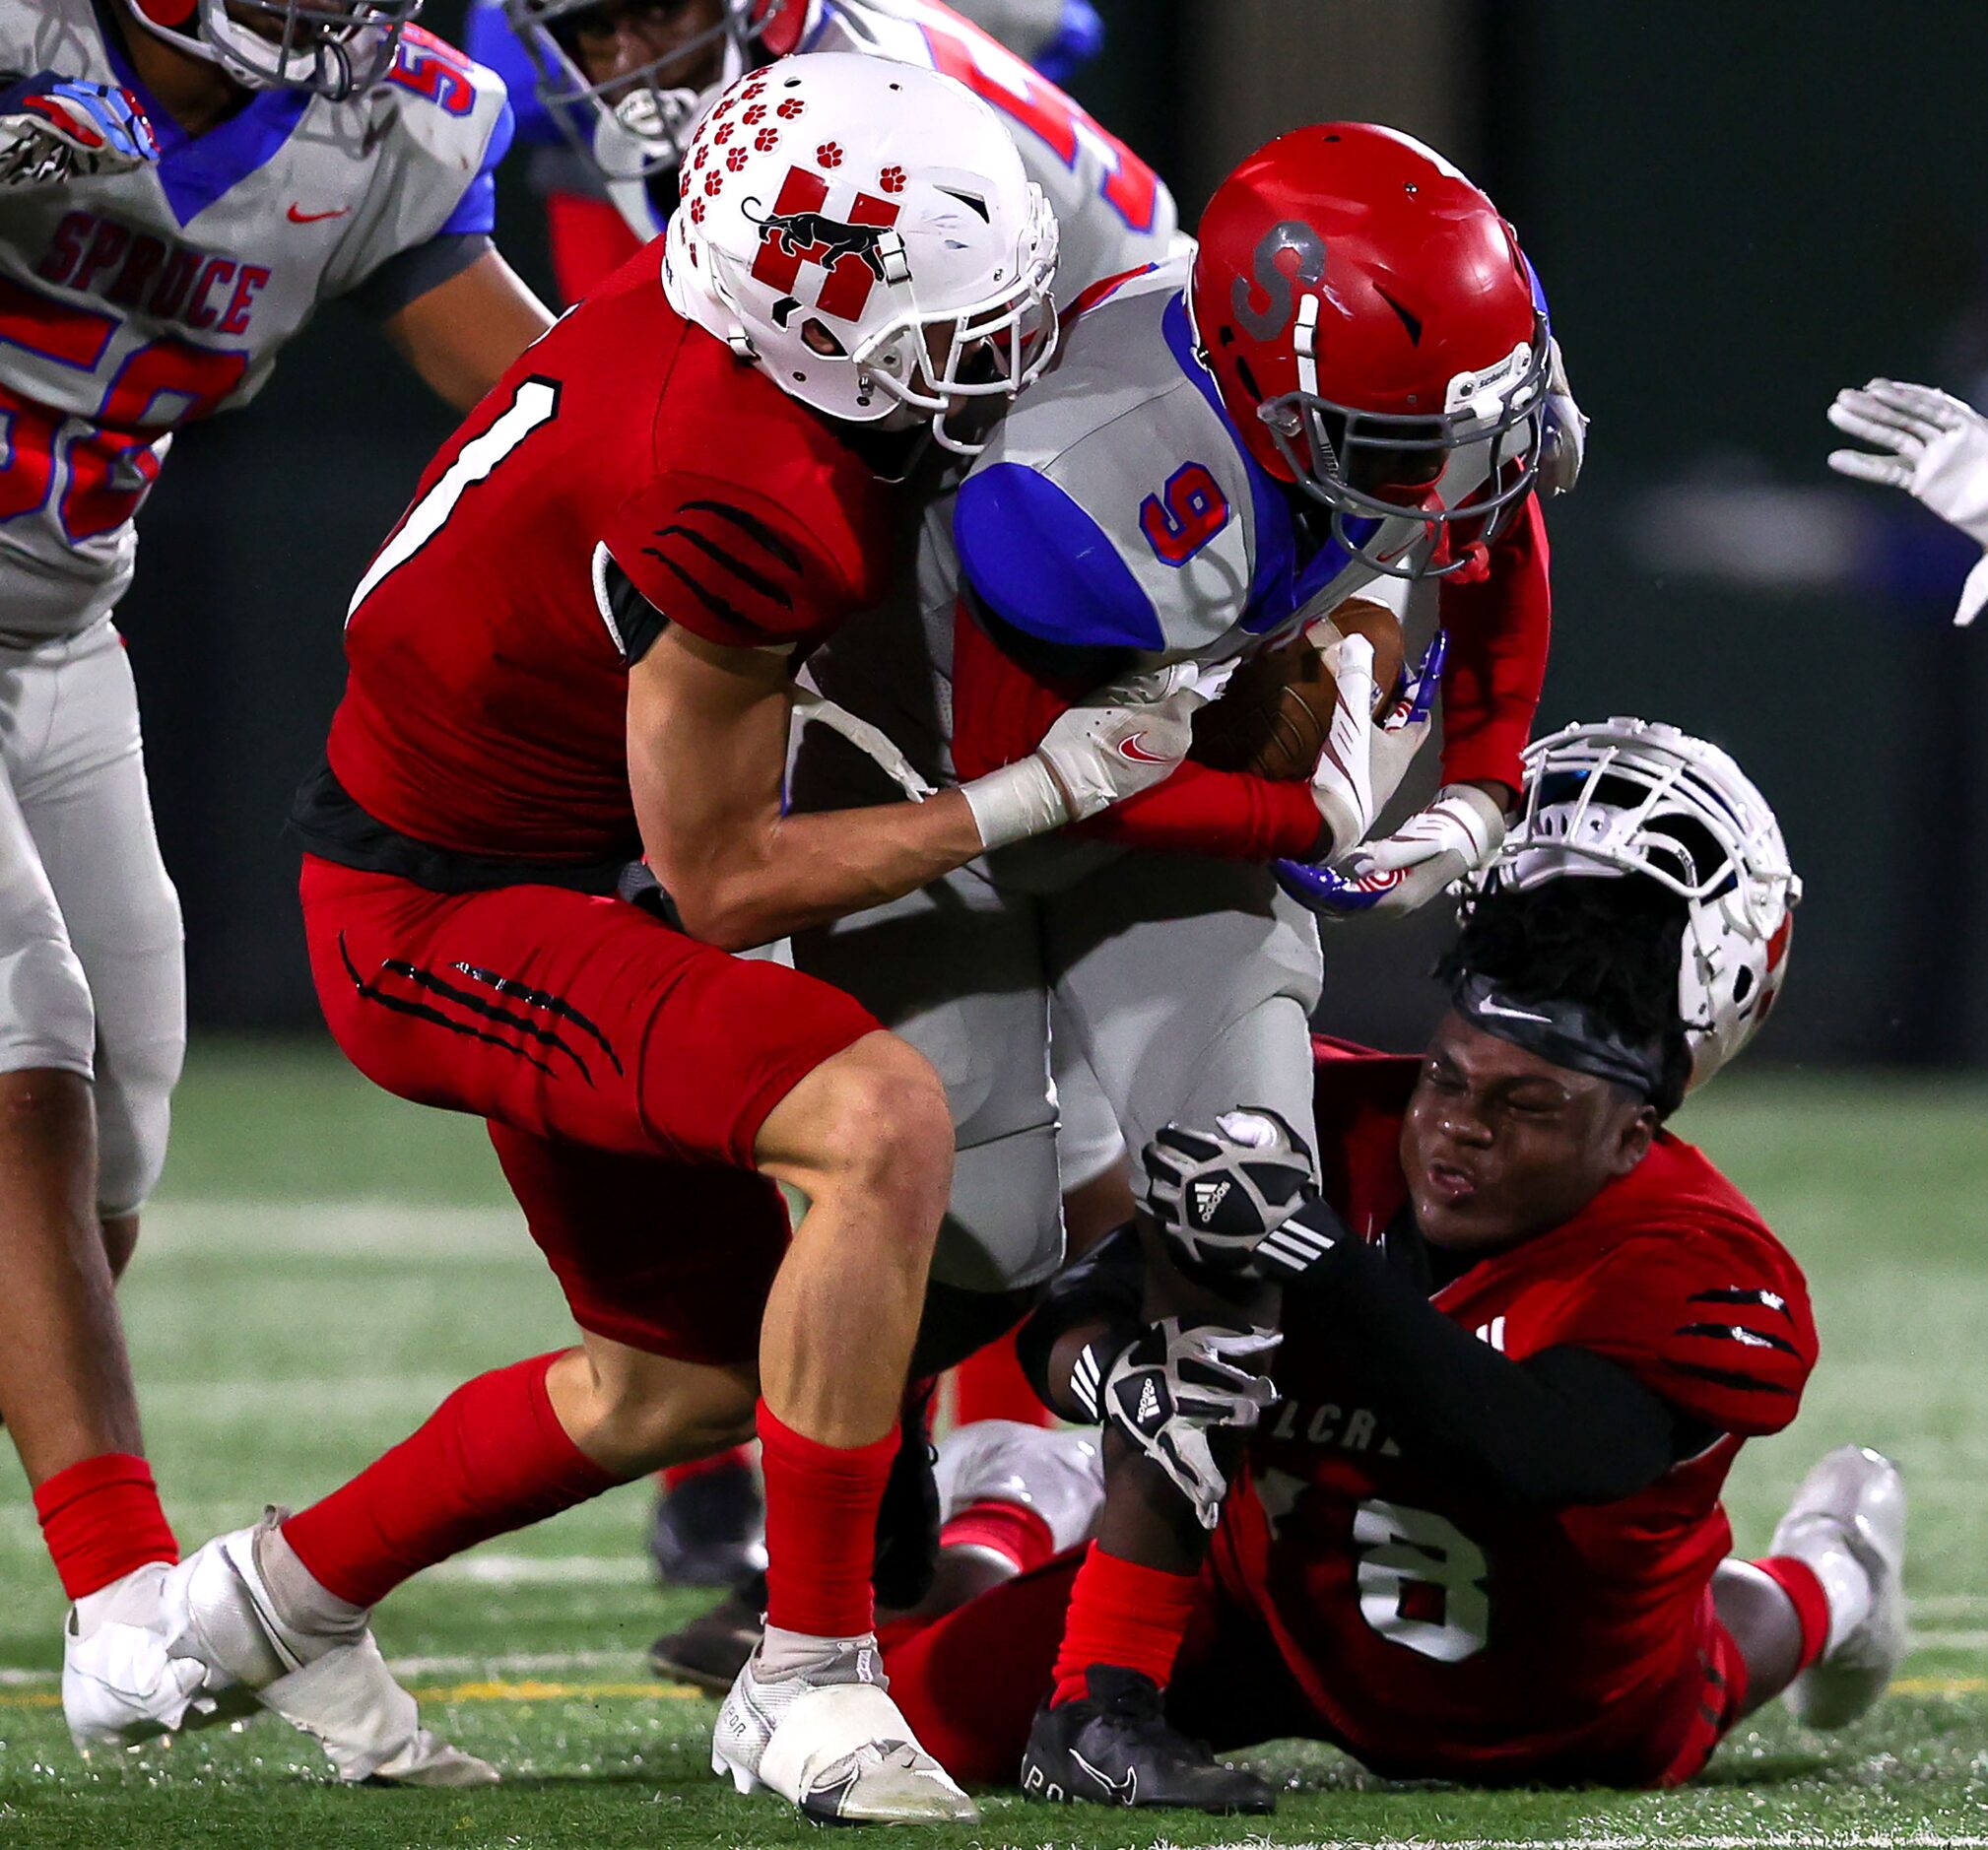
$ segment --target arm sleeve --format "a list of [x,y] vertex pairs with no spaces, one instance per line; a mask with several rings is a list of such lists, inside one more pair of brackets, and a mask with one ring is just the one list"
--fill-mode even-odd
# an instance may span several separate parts
[[1477,1492],[1513,1505],[1552,1507],[1614,1501],[1653,1484],[1674,1462],[1702,1448],[1711,1436],[1613,1359],[1578,1346],[1557,1345],[1515,1361],[1448,1318],[1373,1250],[1350,1238],[1342,1240],[1291,1294],[1310,1336],[1356,1378],[1405,1443],[1453,1472]]
[[[1182,764],[1160,784],[1078,826],[1075,831],[1132,846],[1254,861],[1308,854],[1317,842],[1322,821],[1306,782],[1270,780],[1243,772],[1218,771],[1190,761]],[[954,691],[956,771],[963,781],[1027,756],[1058,717],[1094,685],[1095,663],[1069,653],[1057,664],[1039,644],[1027,649],[1027,668],[997,640],[1002,621],[987,618],[970,589],[962,594],[956,617]],[[1060,665],[1077,671],[1077,681],[1053,671]]]
[[1025,1375],[1042,1403],[1069,1418],[1082,1419],[1065,1382],[1054,1378],[1053,1353],[1061,1340],[1089,1327],[1122,1348],[1134,1341],[1143,1326],[1144,1266],[1137,1235],[1131,1227],[1120,1227],[1052,1282],[1043,1300],[1017,1331],[1017,1354]]
[[738,482],[672,471],[625,500],[602,537],[612,561],[641,597],[668,620],[716,644],[739,647],[762,647],[808,639],[827,630],[848,614],[854,596],[830,550],[817,541],[792,511]]
[[1530,496],[1511,526],[1491,548],[1487,575],[1471,584],[1443,584],[1439,596],[1440,619],[1451,639],[1442,681],[1443,712],[1442,775],[1444,783],[1498,781],[1517,791],[1522,785],[1521,753],[1530,736],[1543,686],[1551,637],[1550,553],[1543,512],[1536,495]]
[[348,298],[364,312],[378,319],[389,318],[423,296],[458,275],[496,247],[489,235],[482,232],[440,233],[424,243],[386,260],[351,293]]

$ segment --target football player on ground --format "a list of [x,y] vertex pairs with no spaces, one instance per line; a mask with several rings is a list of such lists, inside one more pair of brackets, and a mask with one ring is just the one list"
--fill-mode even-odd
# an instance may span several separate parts
[[[1058,289],[1068,298],[1099,279],[1165,257],[1176,238],[1172,197],[1150,168],[1055,87],[1055,74],[1028,67],[960,11],[920,0],[508,0],[472,14],[472,48],[501,47],[542,136],[559,146],[534,150],[532,170],[558,179],[547,198],[549,236],[563,294],[574,301],[664,228],[679,199],[678,166],[693,130],[734,76],[791,48],[887,56],[956,75],[1000,111],[1059,220]],[[667,1475],[680,1495],[659,1497],[650,1536],[650,1552],[664,1580],[723,1585],[757,1563],[758,1490],[743,1451],[677,1468]],[[1122,1144],[1108,1108],[1066,1034],[1057,1078],[1066,1112],[1060,1150],[1074,1227],[1115,1225],[1127,1210]],[[750,1573],[738,1599],[658,1640],[653,1656],[660,1673],[708,1681],[712,1666],[730,1665],[765,1602]],[[1102,30],[1088,5],[984,4],[979,11],[1026,39],[1027,51],[1065,63]],[[1027,1419],[1035,1405],[1005,1345],[965,1361],[958,1378],[960,1418],[993,1410]]]
[[[530,1227],[561,1280],[583,1340],[468,1382],[411,1436],[320,1503],[209,1543],[173,1578],[187,1621],[167,1642],[221,1685],[257,1675],[242,1637],[306,1658],[364,1627],[369,1607],[421,1567],[758,1428],[766,1470],[768,1627],[718,1716],[712,1766],[832,1820],[968,1817],[971,1806],[914,1742],[884,1690],[872,1631],[871,1554],[953,1146],[942,1088],[924,1060],[847,996],[780,964],[727,955],[923,883],[980,853],[1093,813],[1170,770],[1187,745],[1187,695],[1077,708],[1028,759],[926,803],[791,817],[782,802],[794,655],[881,597],[897,558],[895,482],[927,444],[963,445],[955,419],[1012,396],[1052,347],[1055,222],[995,114],[944,77],[879,59],[821,53],[781,62],[739,83],[704,120],[665,248],[649,246],[533,346],[439,455],[352,599],[348,684],[321,769],[298,797],[306,940],[332,1033],[367,1077],[410,1099],[483,1116]],[[811,1204],[791,1230],[776,1181]]]
[[[1249,1264],[1287,1289],[1276,1407],[1262,1410],[1253,1380],[1196,1363],[1173,1330],[1144,1322],[1140,1253],[1121,1235],[1059,1283],[1025,1334],[1024,1354],[1061,1412],[1088,1420],[1094,1379],[1117,1372],[1165,1406],[1171,1443],[1193,1450],[1228,1421],[1256,1423],[1207,1569],[1184,1587],[1154,1575],[1144,1587],[1147,1657],[1137,1667],[1093,1671],[1079,1700],[1030,1715],[1059,1639],[1081,1556],[1067,1555],[933,1623],[885,1634],[894,1690],[921,1737],[961,1779],[1012,1780],[1048,1799],[1162,1804],[1187,1734],[1234,1748],[1289,1736],[1329,1740],[1384,1775],[1480,1783],[1672,1784],[1693,1776],[1731,1724],[1779,1693],[1812,1726],[1843,1726],[1880,1694],[1903,1650],[1903,1493],[1893,1466],[1852,1446],[1831,1453],[1806,1478],[1762,1561],[1733,1560],[1719,1490],[1745,1439],[1789,1424],[1816,1353],[1802,1274],[1754,1210],[1698,1152],[1660,1128],[1687,1089],[1735,1056],[1760,1024],[1783,978],[1794,883],[1771,813],[1726,754],[1667,727],[1621,720],[1567,729],[1532,750],[1527,809],[1441,966],[1453,1002],[1419,1061],[1320,1044],[1313,1113],[1324,1186],[1301,1182],[1295,1213],[1262,1215]],[[1086,1460],[1059,1453],[1057,1436],[985,1437],[947,1465],[951,1541],[975,1548],[981,1579],[1032,1565],[1087,1516]],[[1210,1233],[1165,1205],[1223,1172],[1240,1197],[1258,1153],[1236,1120],[1199,1133],[1170,1127],[1149,1156],[1160,1219],[1200,1264]]]
[[[1443,789],[1369,855],[1372,878],[1334,884],[1316,903],[1405,912],[1491,854],[1515,792],[1548,650],[1548,550],[1535,489],[1548,463],[1571,472],[1578,415],[1547,430],[1557,360],[1534,281],[1511,229],[1478,189],[1421,143],[1371,125],[1330,124],[1286,135],[1246,160],[1210,202],[1194,260],[1101,283],[1073,306],[1058,362],[1010,412],[949,507],[932,511],[914,603],[830,641],[809,666],[821,691],[890,736],[931,783],[979,774],[1025,754],[1071,700],[1136,665],[1186,663],[1218,673],[1266,648],[1312,648],[1307,632],[1352,597],[1401,604],[1413,577],[1438,578],[1448,665],[1427,661],[1394,730],[1371,735],[1371,651],[1323,626],[1347,694],[1332,750],[1292,782],[1193,762],[1079,832],[985,860],[891,905],[796,937],[796,964],[848,990],[927,1053],[948,1083],[959,1145],[951,1206],[933,1269],[935,1308],[951,1292],[963,1340],[1015,1319],[1063,1260],[1048,1033],[1070,1024],[1135,1148],[1175,1118],[1201,1123],[1248,1102],[1301,1122],[1311,1090],[1308,1026],[1323,981],[1318,931],[1306,904],[1279,890],[1272,858],[1342,859],[1360,846],[1420,740],[1437,679],[1444,694]],[[1117,1566],[1192,1579],[1207,1538],[1167,1484],[1176,1462],[1112,1449],[1113,1516],[1078,1598],[1125,1606],[1109,1585]],[[876,800],[877,770],[827,734],[796,765],[798,808]],[[1179,1304],[1232,1322],[1237,1306],[1178,1278]],[[1250,1287],[1249,1322],[1274,1324],[1274,1292]],[[1200,1520],[1212,1527],[1220,1480],[1201,1487]],[[1087,1624],[1086,1647],[1109,1650],[1103,1626]]]
[[[247,402],[323,299],[347,295],[364,306],[437,393],[466,410],[550,319],[492,248],[493,168],[509,135],[502,88],[450,47],[410,26],[420,0],[350,6],[325,0],[8,0],[0,6],[0,1411],[30,1478],[50,1553],[77,1608],[66,1634],[64,1703],[80,1744],[184,1709],[144,1626],[176,1550],[146,1464],[112,1287],[137,1238],[139,1210],[161,1171],[184,1037],[182,921],[150,816],[133,679],[112,617],[134,571],[137,515],[180,424]],[[344,1767],[356,1776],[429,1776],[418,1743],[357,1743]]]

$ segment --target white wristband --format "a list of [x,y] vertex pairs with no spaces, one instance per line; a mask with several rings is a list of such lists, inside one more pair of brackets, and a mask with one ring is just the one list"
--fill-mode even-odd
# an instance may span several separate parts
[[1069,818],[1069,807],[1061,787],[1045,760],[1033,755],[958,787],[971,810],[984,849],[991,850],[1060,827]]

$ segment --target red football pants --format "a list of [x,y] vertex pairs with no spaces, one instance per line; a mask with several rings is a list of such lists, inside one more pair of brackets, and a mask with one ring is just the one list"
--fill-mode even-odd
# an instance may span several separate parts
[[663,1355],[722,1365],[754,1356],[765,1290],[782,1258],[789,1228],[777,1187],[750,1167],[763,1119],[810,1071],[879,1026],[842,991],[774,963],[737,958],[692,940],[630,903],[535,885],[452,896],[305,856],[300,887],[316,994],[334,1037],[357,1068],[385,1089],[415,1101],[486,1117],[505,1173],[582,1329]]

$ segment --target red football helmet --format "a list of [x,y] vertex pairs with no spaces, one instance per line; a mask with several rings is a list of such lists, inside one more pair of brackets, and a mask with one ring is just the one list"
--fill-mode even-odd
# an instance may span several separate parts
[[[1483,193],[1432,150],[1397,131],[1361,123],[1330,123],[1288,132],[1249,157],[1217,190],[1202,219],[1189,297],[1198,340],[1228,414],[1262,466],[1332,509],[1332,535],[1346,549],[1391,576],[1444,576],[1474,562],[1531,490],[1539,468],[1550,339],[1514,231]],[[1383,551],[1376,526],[1409,513],[1427,526],[1425,544]]]

